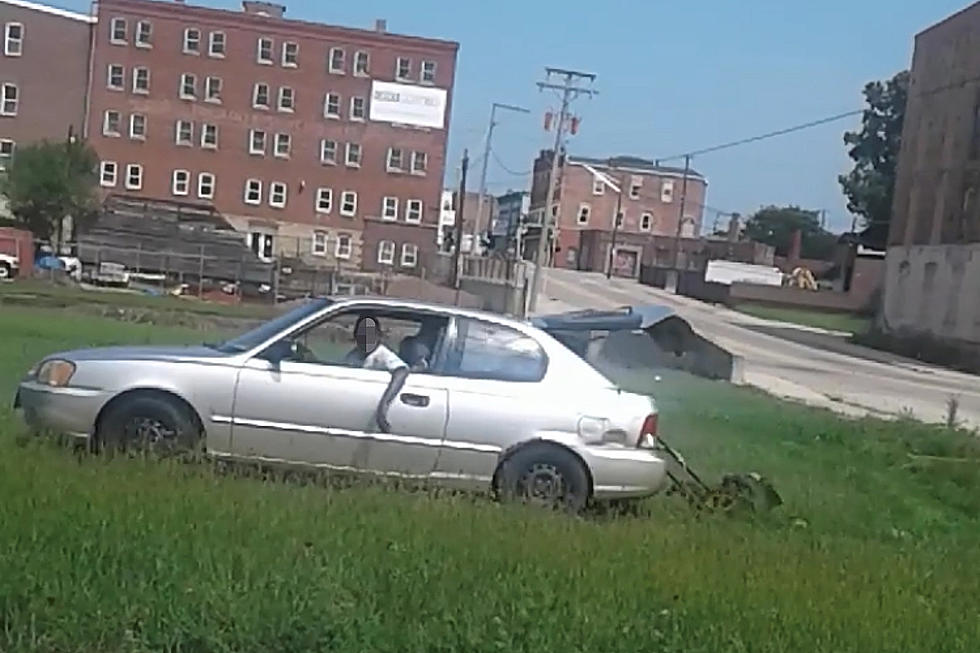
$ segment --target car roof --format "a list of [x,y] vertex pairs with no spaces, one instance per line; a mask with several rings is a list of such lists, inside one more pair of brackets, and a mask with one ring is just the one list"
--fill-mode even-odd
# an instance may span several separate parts
[[327,298],[338,304],[345,303],[365,303],[380,304],[392,308],[402,308],[410,310],[429,311],[464,317],[489,321],[526,330],[535,328],[529,321],[517,319],[502,314],[476,309],[470,309],[454,305],[410,299],[396,298],[378,295],[332,295]]

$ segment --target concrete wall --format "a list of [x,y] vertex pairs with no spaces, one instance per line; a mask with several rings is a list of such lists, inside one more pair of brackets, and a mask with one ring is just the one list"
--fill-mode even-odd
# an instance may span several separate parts
[[963,245],[923,245],[890,247],[886,259],[886,276],[880,325],[886,332],[926,334],[971,345],[980,344],[980,244]]

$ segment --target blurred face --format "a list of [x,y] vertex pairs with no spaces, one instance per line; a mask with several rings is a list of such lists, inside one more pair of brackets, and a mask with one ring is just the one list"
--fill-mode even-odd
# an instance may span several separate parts
[[359,321],[355,328],[355,341],[360,352],[364,355],[372,353],[377,347],[379,343],[379,330],[377,322],[374,318],[369,317]]

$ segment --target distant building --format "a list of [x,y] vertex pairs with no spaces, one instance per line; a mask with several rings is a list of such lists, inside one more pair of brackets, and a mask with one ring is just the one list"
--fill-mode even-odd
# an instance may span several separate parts
[[439,226],[436,237],[437,248],[441,251],[448,251],[447,244],[451,242],[452,238],[452,231],[455,225],[456,219],[455,213],[454,194],[453,190],[443,190],[441,196],[440,203]]
[[517,246],[516,242],[519,229],[521,229],[530,211],[530,193],[526,191],[510,191],[496,198],[497,213],[492,222],[490,233],[492,249],[496,251],[504,251]]
[[975,4],[916,35],[888,241],[883,300],[880,315],[881,328],[897,334],[927,334],[978,352],[980,361],[980,80],[980,3]]

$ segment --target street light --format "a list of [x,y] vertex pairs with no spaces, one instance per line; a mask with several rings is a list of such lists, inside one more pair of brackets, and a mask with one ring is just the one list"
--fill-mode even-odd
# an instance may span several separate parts
[[491,150],[491,144],[493,132],[496,122],[495,117],[497,108],[525,114],[530,113],[528,109],[517,106],[494,102],[492,105],[489,125],[488,127],[482,161],[479,197],[476,215],[475,215],[472,239],[471,244],[471,253],[474,252],[480,231],[480,223],[486,190],[486,181],[489,157]]
[[[617,183],[611,177],[586,164],[583,166],[597,179],[604,185],[610,188],[617,196],[616,207],[613,218],[613,226],[610,246],[608,256],[606,274],[607,279],[611,279],[617,237],[619,228],[620,216],[622,212],[622,178]],[[611,160],[609,164],[611,167]]]

